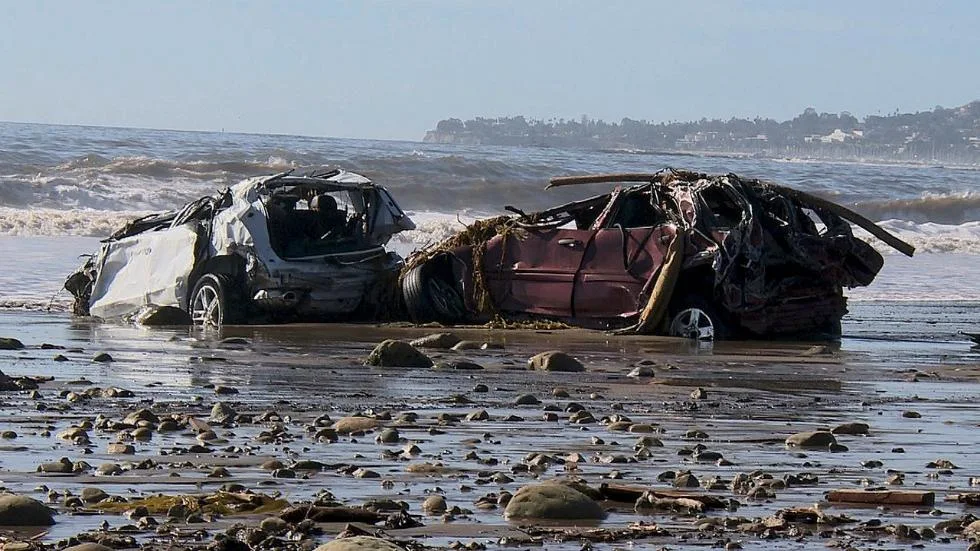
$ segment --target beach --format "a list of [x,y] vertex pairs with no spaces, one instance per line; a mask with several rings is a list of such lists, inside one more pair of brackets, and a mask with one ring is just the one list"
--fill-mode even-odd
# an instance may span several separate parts
[[[66,313],[0,312],[0,334],[21,339],[26,349],[0,352],[5,375],[46,377],[36,390],[3,393],[4,428],[17,434],[4,443],[3,482],[7,490],[46,502],[60,514],[38,541],[51,543],[77,537],[169,548],[200,548],[239,522],[254,527],[271,514],[203,514],[188,523],[161,510],[150,515],[159,523],[134,528],[134,520],[94,503],[64,504],[90,487],[135,503],[148,496],[208,496],[224,487],[304,504],[330,493],[339,504],[355,507],[389,501],[406,504],[408,515],[424,526],[385,530],[386,536],[429,546],[543,544],[550,549],[580,549],[585,541],[611,549],[632,540],[656,547],[683,548],[737,542],[744,549],[896,544],[928,540],[930,548],[964,549],[965,536],[947,528],[976,510],[946,498],[976,491],[975,428],[980,421],[972,405],[980,396],[980,354],[963,340],[950,337],[961,321],[950,307],[867,302],[856,305],[844,325],[845,335],[880,334],[863,328],[904,313],[923,322],[918,339],[845,336],[841,343],[697,343],[663,337],[621,337],[575,329],[550,331],[359,325],[303,325],[227,327],[222,333],[142,328],[71,319]],[[576,477],[595,489],[609,484],[636,490],[678,491],[664,474],[691,471],[701,486],[683,492],[718,497],[729,505],[700,514],[634,509],[634,503],[602,502],[610,514],[600,523],[523,523],[506,521],[496,498],[542,480]],[[406,340],[450,330],[477,348],[460,351],[424,349],[435,362],[466,359],[484,368],[472,370],[369,367],[363,362],[377,342],[389,338]],[[935,504],[915,506],[869,506],[826,503],[829,490],[862,488],[933,492]],[[103,424],[145,408],[159,417],[193,417],[208,424],[209,435],[191,425],[168,433],[153,426],[149,438],[133,439],[130,429]],[[868,434],[836,436],[841,450],[789,448],[783,441],[792,434],[847,424],[865,423]],[[582,373],[528,371],[528,357],[552,348],[568,352],[586,367]],[[838,521],[764,526],[781,511],[814,506]],[[369,417],[373,427],[361,433],[315,438],[321,429],[354,414]],[[283,546],[327,540],[347,522],[318,523],[324,534],[266,534]],[[64,458],[90,466],[71,473],[38,473],[37,466]],[[87,421],[95,422],[82,444],[56,436]],[[425,515],[421,504],[432,494],[444,496],[449,512]],[[217,422],[211,412],[219,401],[236,413]],[[980,304],[963,304],[959,317],[975,320]],[[117,441],[134,446],[129,454],[108,453]],[[592,414],[593,422],[571,422],[579,408]],[[302,462],[315,462],[316,470],[284,471]],[[38,535],[34,532],[5,532],[8,540]],[[748,486],[732,488],[740,473],[751,477]],[[372,534],[377,526],[354,523]],[[92,361],[104,352],[112,361]]]
[[[0,351],[0,368],[14,386],[0,394],[0,479],[6,491],[40,501],[56,512],[53,526],[0,529],[6,549],[64,548],[87,540],[114,548],[231,549],[244,540],[269,549],[312,549],[341,532],[376,534],[418,548],[648,548],[807,549],[820,547],[964,549],[971,544],[967,528],[975,516],[980,465],[974,457],[980,388],[980,352],[961,332],[980,331],[980,231],[977,226],[980,173],[975,169],[509,148],[275,136],[0,124],[0,136],[18,152],[0,154],[0,335],[25,345]],[[388,188],[420,228],[393,238],[388,246],[404,256],[461,228],[461,222],[499,213],[505,204],[535,209],[608,191],[594,187],[543,193],[548,176],[588,172],[648,172],[681,162],[687,168],[765,178],[804,189],[864,212],[918,249],[910,259],[874,242],[886,265],[869,287],[846,290],[849,308],[840,342],[693,342],[656,336],[614,336],[601,330],[417,326],[409,324],[304,324],[229,326],[220,332],[146,327],[71,317],[64,279],[119,223],[146,212],[173,208],[251,175],[331,165],[360,170]],[[508,502],[522,488],[555,480],[578,484],[604,518],[529,521],[506,516]],[[421,348],[433,367],[376,367],[364,362],[384,339],[409,340],[447,331],[466,343],[460,350]],[[555,349],[582,363],[579,373],[530,370],[530,357]],[[912,497],[914,504],[854,504],[831,500],[855,490]],[[787,445],[787,438],[815,430],[823,443],[814,447]]]

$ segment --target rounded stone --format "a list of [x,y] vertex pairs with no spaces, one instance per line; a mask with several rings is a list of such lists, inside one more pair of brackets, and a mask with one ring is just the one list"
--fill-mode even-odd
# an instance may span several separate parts
[[349,416],[338,419],[334,424],[333,429],[339,434],[347,435],[358,432],[363,432],[377,428],[380,424],[375,418],[360,416]]
[[838,443],[833,434],[828,431],[808,431],[791,435],[785,439],[785,445],[789,447],[812,448],[828,448]]
[[515,493],[507,505],[503,516],[509,520],[555,519],[569,520],[599,520],[605,518],[606,513],[596,501],[583,493],[567,485],[556,482],[546,482],[522,487]]
[[564,372],[581,372],[586,370],[582,363],[565,353],[557,350],[553,350],[540,353],[529,358],[529,369],[545,371]]
[[867,435],[870,428],[868,424],[859,422],[848,422],[850,423],[845,423],[835,426],[831,431],[832,434],[839,435]]
[[0,526],[49,526],[55,524],[53,517],[54,512],[42,503],[29,497],[3,493],[0,497]]
[[431,516],[435,516],[440,515],[446,512],[448,508],[446,500],[442,495],[431,495],[424,500],[421,507],[423,512]]
[[381,367],[429,368],[433,366],[432,360],[408,343],[396,340],[388,339],[377,345],[365,361],[366,365]]

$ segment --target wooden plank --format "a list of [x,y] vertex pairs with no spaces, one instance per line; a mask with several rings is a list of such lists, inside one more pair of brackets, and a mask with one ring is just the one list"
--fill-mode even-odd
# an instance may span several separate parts
[[935,493],[926,491],[890,490],[882,490],[872,491],[857,489],[839,489],[826,492],[825,499],[830,502],[841,503],[878,504],[901,505],[933,505],[935,501]]

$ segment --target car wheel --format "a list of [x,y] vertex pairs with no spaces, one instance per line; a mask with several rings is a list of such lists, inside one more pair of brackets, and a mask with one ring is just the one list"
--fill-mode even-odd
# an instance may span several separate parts
[[242,300],[233,280],[225,274],[205,274],[197,282],[192,292],[189,311],[194,325],[205,327],[220,327],[227,324],[239,324],[244,320]]
[[723,340],[731,335],[727,324],[716,308],[709,301],[698,295],[686,295],[672,309],[668,331],[668,335],[704,341]]
[[436,321],[443,323],[457,323],[465,319],[466,311],[464,301],[457,288],[449,281],[438,275],[430,273],[427,265],[423,264],[408,271],[402,281],[402,289],[406,308],[411,319],[416,322],[423,322]]

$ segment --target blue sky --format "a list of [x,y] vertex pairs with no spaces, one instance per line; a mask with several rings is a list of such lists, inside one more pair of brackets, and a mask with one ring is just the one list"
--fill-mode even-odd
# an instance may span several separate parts
[[849,111],[857,116],[959,105],[980,97],[980,2],[824,1],[592,1],[241,1],[4,1],[0,28],[0,120],[35,122],[417,140],[441,118],[517,115],[539,118],[577,118],[583,114],[615,122],[624,117],[660,121],[739,116],[789,118],[811,105],[821,111]]

